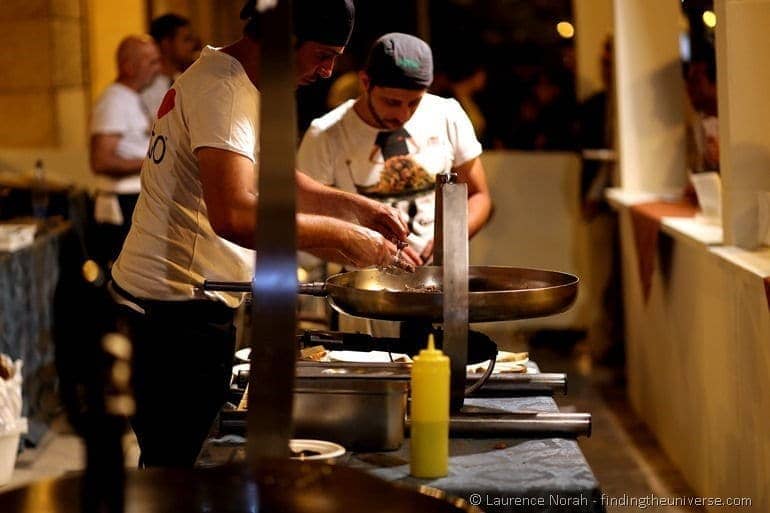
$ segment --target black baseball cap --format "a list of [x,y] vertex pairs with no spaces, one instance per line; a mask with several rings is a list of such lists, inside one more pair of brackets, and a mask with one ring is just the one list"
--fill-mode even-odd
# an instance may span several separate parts
[[[292,4],[293,12],[294,32],[300,44],[306,41],[311,41],[330,46],[346,46],[350,38],[353,29],[355,10],[353,0],[294,0]],[[251,32],[258,36],[258,21],[257,0],[246,0],[240,14],[241,19],[249,20],[249,24],[254,26]]]
[[294,31],[299,43],[306,41],[312,41],[322,44],[342,47],[347,45],[353,29],[355,12],[353,0],[293,0],[294,16]]
[[433,59],[431,49],[427,43],[412,35],[401,33],[389,33],[379,38],[371,47],[365,68],[373,86],[389,87],[414,90],[427,89],[433,81]]

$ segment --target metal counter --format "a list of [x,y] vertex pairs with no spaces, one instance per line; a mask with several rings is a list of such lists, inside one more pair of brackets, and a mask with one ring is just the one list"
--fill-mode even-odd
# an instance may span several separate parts
[[[416,479],[409,476],[409,440],[397,451],[373,453],[347,453],[339,463],[364,470],[380,478],[413,487],[426,486],[439,489],[469,501],[480,500],[479,506],[487,512],[604,512],[599,485],[575,440],[566,438],[516,439],[477,439],[455,438],[450,440],[450,472],[447,477],[431,480]],[[558,412],[558,408],[552,397],[539,397],[467,399],[465,405],[520,411]],[[244,455],[244,438],[230,436],[221,440],[209,440],[201,453],[198,464],[205,466],[240,460]]]

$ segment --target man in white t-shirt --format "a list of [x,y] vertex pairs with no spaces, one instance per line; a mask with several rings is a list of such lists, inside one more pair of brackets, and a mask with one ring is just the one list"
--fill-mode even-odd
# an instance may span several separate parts
[[[254,0],[249,0],[240,15],[247,20],[243,38],[221,49],[205,47],[200,58],[177,79],[160,104],[142,174],[142,189],[129,235],[112,272],[116,300],[123,305],[134,347],[134,390],[137,408],[132,424],[142,452],[141,460],[144,466],[191,466],[215,416],[225,400],[235,344],[233,317],[243,295],[218,292],[200,292],[203,280],[244,281],[251,280],[255,257],[251,249],[255,239],[257,198],[255,172],[259,148],[260,54],[259,20]],[[297,237],[299,248],[352,265],[390,264],[396,256],[396,245],[387,239],[404,240],[407,230],[396,211],[379,203],[322,186],[305,175],[296,172],[298,195]],[[343,51],[353,27],[353,0],[294,0],[297,83],[304,84],[330,76],[337,56]],[[161,392],[168,388],[168,373],[171,366],[183,374],[183,387],[170,397]]]
[[[359,75],[363,91],[357,99],[348,101],[312,122],[303,139],[297,157],[298,167],[322,183],[378,200],[397,208],[408,221],[410,246],[402,253],[415,265],[430,263],[433,252],[436,174],[452,171],[458,173],[458,181],[468,183],[468,232],[471,237],[488,221],[491,211],[491,201],[480,156],[482,149],[469,119],[457,101],[427,94],[433,75],[432,53],[429,45],[414,36],[392,32],[379,38],[371,48],[365,68]],[[360,325],[345,325],[347,329],[363,329]],[[378,334],[396,336],[394,332],[382,332]]]
[[197,40],[192,30],[190,22],[187,18],[172,13],[168,13],[153,19],[150,25],[150,34],[158,46],[161,55],[160,70],[153,81],[142,93],[142,98],[148,110],[154,118],[163,98],[175,79],[195,61]]
[[473,236],[488,220],[491,210],[491,202],[480,157],[482,150],[467,115],[455,100],[443,98],[425,93],[432,82],[432,55],[429,46],[418,38],[406,34],[392,33],[382,37],[372,46],[365,69],[359,73],[363,92],[356,100],[350,100],[313,122],[303,138],[298,154],[298,167],[322,183],[382,201],[399,209],[408,220],[410,248],[409,257],[416,266],[429,262],[432,256],[436,174],[452,171],[458,173],[458,181],[467,183],[469,196],[469,235]]
[[149,85],[159,70],[159,52],[153,40],[147,36],[128,36],[120,44],[116,53],[118,72],[118,77],[99,97],[93,109],[90,127],[90,159],[92,171],[96,176],[95,218],[97,229],[94,243],[97,260],[107,268],[116,259],[128,230],[140,188],[139,172],[149,144],[151,118],[140,97],[140,92]]

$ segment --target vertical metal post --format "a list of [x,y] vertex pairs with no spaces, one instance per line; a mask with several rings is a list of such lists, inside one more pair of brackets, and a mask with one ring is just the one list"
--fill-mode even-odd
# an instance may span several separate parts
[[294,57],[291,34],[291,1],[280,0],[274,8],[262,12],[262,53],[260,117],[260,158],[256,239],[257,257],[255,274],[252,285],[253,304],[248,411],[248,462],[253,466],[261,457],[289,457],[288,443],[292,430],[292,400],[296,355],[295,343],[297,290],[296,266],[295,181],[294,177],[296,130]]
[[451,370],[451,409],[456,412],[462,408],[464,400],[468,343],[468,238],[467,221],[468,215],[467,184],[444,183],[437,191],[437,200],[441,206],[441,225],[442,242],[437,247],[443,249],[443,325],[444,329],[443,350],[450,358]]
[[444,246],[443,221],[443,189],[446,183],[451,183],[456,178],[457,174],[442,174],[436,176],[435,204],[434,229],[433,265],[439,266],[443,265]]

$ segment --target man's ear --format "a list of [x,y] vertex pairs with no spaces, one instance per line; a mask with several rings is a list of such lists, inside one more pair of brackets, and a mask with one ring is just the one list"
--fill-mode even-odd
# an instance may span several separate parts
[[358,75],[362,91],[369,91],[369,87],[371,82],[369,77],[367,73],[362,70],[358,72]]

